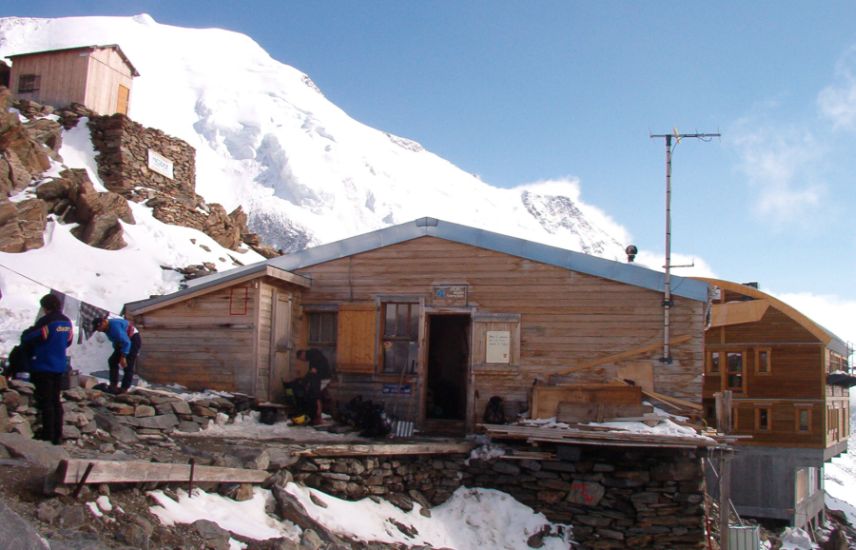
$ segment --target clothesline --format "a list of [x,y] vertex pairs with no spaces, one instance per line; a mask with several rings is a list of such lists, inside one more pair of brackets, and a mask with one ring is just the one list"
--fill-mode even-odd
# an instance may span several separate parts
[[[19,276],[45,288],[52,291],[56,289],[46,284],[39,281],[3,264],[0,264],[0,268],[1,267]],[[66,292],[62,292],[63,295],[69,296],[83,303],[83,300],[71,294]],[[114,312],[108,310],[104,308],[98,308],[106,311],[111,314],[117,316],[121,316]]]

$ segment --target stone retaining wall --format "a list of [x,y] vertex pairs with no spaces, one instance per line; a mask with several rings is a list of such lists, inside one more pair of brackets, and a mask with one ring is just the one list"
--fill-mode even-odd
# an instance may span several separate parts
[[342,498],[357,499],[372,495],[381,496],[408,511],[414,501],[435,505],[444,502],[458,486],[492,488],[505,492],[547,516],[551,521],[573,525],[574,538],[584,548],[699,548],[704,546],[704,489],[701,457],[696,451],[591,447],[564,447],[561,460],[468,460],[462,455],[402,457],[304,458],[289,468],[297,481]]

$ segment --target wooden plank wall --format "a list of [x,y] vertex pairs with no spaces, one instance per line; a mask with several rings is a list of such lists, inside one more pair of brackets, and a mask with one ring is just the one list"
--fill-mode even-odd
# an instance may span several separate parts
[[120,84],[131,90],[131,96],[133,96],[132,86],[133,80],[130,69],[116,50],[109,48],[93,50],[89,63],[85,97],[85,105],[100,114],[112,114],[117,112],[118,102],[118,89]]
[[255,366],[255,307],[256,283],[250,282],[237,287],[247,290],[249,298],[245,314],[234,314],[241,310],[230,306],[233,296],[232,289],[223,289],[143,314],[134,318],[142,333],[143,345],[138,365],[138,373],[146,380],[157,383],[178,383],[195,390],[207,388],[253,394],[253,390],[243,373],[253,371]]
[[[758,322],[712,328],[706,332],[706,352],[733,351],[745,351],[744,392],[734,392],[735,434],[752,435],[752,439],[740,442],[747,445],[823,448],[826,444],[825,363],[826,347],[805,328],[772,305]],[[712,405],[714,394],[722,389],[721,375],[705,374],[703,392],[706,405]],[[797,416],[799,407],[808,407],[811,411],[811,428],[807,433],[797,430]],[[770,350],[770,370],[769,374],[757,373],[756,350]],[[756,431],[756,411],[760,408],[770,409],[770,428],[766,431]],[[724,298],[728,300],[737,300],[741,296],[727,291]]]
[[[29,56],[15,60],[12,68],[10,85],[15,98],[28,99],[57,106],[65,106],[72,102],[85,103],[86,83],[88,67],[88,56],[81,57],[82,50]],[[39,90],[34,93],[18,94],[18,77],[25,74],[35,74],[41,77]]]
[[[329,304],[348,302],[369,302],[382,295],[404,295],[422,297],[430,307],[433,284],[468,284],[468,307],[472,312],[520,314],[520,351],[519,368],[478,373],[475,391],[483,402],[492,395],[508,395],[515,399],[526,400],[532,382],[572,365],[648,344],[662,337],[662,294],[500,253],[430,237],[422,238],[302,269],[297,272],[312,279],[312,288],[304,292],[304,303]],[[627,359],[623,363],[637,363],[645,359],[654,365],[656,391],[699,402],[703,352],[703,303],[676,297],[672,313],[672,333],[676,335],[691,334],[692,338],[674,350],[674,362],[670,365],[660,364],[658,351]],[[566,377],[569,382],[602,382],[616,376],[621,362]],[[384,382],[393,381],[387,375],[366,375],[376,393],[363,397],[382,398],[380,390]],[[480,418],[482,409],[473,412]]]
[[269,395],[271,348],[273,301],[275,287],[269,283],[261,282],[258,287],[256,321],[258,327],[256,339],[255,368],[253,375],[254,381],[255,395],[267,400]]

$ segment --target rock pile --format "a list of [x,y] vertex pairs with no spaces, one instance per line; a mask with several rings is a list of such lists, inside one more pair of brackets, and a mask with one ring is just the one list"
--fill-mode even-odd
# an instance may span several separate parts
[[[114,395],[94,389],[75,387],[62,392],[64,417],[63,440],[78,440],[96,433],[99,429],[121,444],[130,444],[144,441],[155,442],[168,440],[168,436],[175,431],[191,433],[204,429],[214,420],[224,422],[234,418],[236,414],[250,409],[255,401],[247,396],[234,395],[229,398],[217,396],[187,401],[175,394],[139,389],[124,394]],[[39,427],[38,414],[34,401],[34,385],[24,380],[8,380],[0,375],[0,433],[15,432],[31,438]]]

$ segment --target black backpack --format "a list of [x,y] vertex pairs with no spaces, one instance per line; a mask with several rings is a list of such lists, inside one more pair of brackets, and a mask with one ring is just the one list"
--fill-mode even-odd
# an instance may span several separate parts
[[486,406],[483,418],[484,422],[488,424],[504,424],[507,422],[504,410],[503,401],[501,397],[495,395],[490,398],[488,403]]

